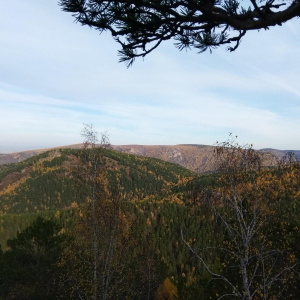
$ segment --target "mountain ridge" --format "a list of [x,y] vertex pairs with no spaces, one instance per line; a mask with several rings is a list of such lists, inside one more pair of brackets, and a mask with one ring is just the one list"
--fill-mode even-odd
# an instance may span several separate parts
[[[120,152],[138,155],[140,156],[157,158],[169,162],[175,163],[200,174],[212,171],[215,159],[214,154],[215,146],[199,144],[189,144],[167,145],[142,145],[132,144],[130,145],[111,145],[112,149]],[[36,155],[50,150],[61,149],[76,149],[83,148],[83,144],[75,144],[71,145],[68,145],[50,148],[24,151],[11,153],[0,153],[0,165],[20,162]],[[281,150],[269,148],[256,150],[267,154],[265,160],[265,165],[270,166],[274,166],[282,157],[290,152],[294,153],[297,160],[300,160],[300,150]]]

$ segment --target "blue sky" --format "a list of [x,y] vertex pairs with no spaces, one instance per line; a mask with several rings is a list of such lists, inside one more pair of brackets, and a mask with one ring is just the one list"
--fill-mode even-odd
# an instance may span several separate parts
[[93,123],[98,131],[107,131],[112,144],[164,144],[171,145],[184,143],[209,144],[226,140],[230,131],[238,135],[240,143],[253,143],[255,148],[300,149],[300,23],[299,19],[288,22],[284,26],[248,33],[244,38],[240,47],[233,53],[227,52],[225,48],[219,48],[211,53],[197,54],[195,50],[179,52],[170,40],[144,59],[138,59],[130,69],[118,61],[117,51],[119,47],[108,34],[102,34],[75,23],[71,15],[61,11],[56,1],[15,0],[2,1],[0,15],[0,114],[0,153],[58,146],[82,142],[80,133],[84,123]]

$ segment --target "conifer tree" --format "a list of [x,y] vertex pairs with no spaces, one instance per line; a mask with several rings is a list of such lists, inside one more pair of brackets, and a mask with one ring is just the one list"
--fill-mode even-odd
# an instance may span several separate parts
[[162,42],[173,39],[178,50],[194,48],[200,53],[207,50],[211,50],[222,45],[228,45],[228,50],[233,51],[237,49],[243,36],[249,31],[262,29],[266,30],[271,27],[281,25],[290,20],[300,16],[300,4],[298,0],[285,1],[265,0],[253,0],[249,1],[229,0],[157,0],[152,1],[146,0],[60,0],[59,4],[64,11],[73,13],[76,21],[99,31],[99,32],[108,31],[121,46],[120,55],[120,61],[127,62],[130,66],[136,57],[144,57],[158,47]]

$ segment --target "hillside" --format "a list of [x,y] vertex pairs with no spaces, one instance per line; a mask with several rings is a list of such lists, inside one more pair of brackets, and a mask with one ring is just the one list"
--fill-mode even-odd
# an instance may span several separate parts
[[[127,145],[125,146],[113,146],[114,149],[121,152],[130,153],[143,156],[157,158],[166,161],[178,164],[186,168],[199,174],[206,173],[214,170],[215,167],[216,157],[214,152],[216,147],[212,146],[204,145],[186,145],[164,146],[153,146],[131,145]],[[277,153],[265,153],[264,160],[264,166],[275,166],[277,162],[284,154],[280,151]]]
[[[173,145],[175,146],[161,145],[150,146],[144,145],[111,145],[112,149],[122,152],[141,156],[157,158],[169,162],[178,164],[192,171],[199,173],[199,174],[208,172],[213,170],[215,161],[214,152],[215,147],[206,145]],[[14,153],[6,154],[0,154],[0,165],[19,162],[52,149],[41,149],[39,150],[34,150]],[[265,153],[268,152],[265,158],[265,165],[270,166],[276,165],[276,161],[284,156],[289,150],[262,149],[261,151]],[[77,149],[82,148],[82,144],[77,144],[75,145],[71,145],[54,148],[55,149]],[[293,151],[298,159],[300,161],[300,151]]]
[[[47,151],[18,163],[0,166],[0,217],[2,221],[2,232],[9,228],[1,238],[0,243],[5,243],[6,239],[29,222],[25,221],[23,225],[13,224],[14,215],[24,216],[25,220],[30,215],[34,215],[43,212],[53,212],[75,208],[86,202],[89,192],[87,185],[87,164],[85,150],[79,149],[63,149]],[[171,187],[178,186],[182,182],[186,182],[195,177],[194,173],[178,165],[151,158],[132,155],[111,150],[104,150],[104,157],[101,163],[103,171],[110,187],[118,181],[123,194],[132,201],[141,201],[152,197],[163,198],[171,193]],[[6,225],[3,223],[6,219]]]
[[0,165],[14,163],[20,162],[27,159],[40,154],[51,150],[68,148],[75,149],[81,148],[84,146],[81,144],[76,144],[74,145],[70,145],[57,147],[44,149],[40,149],[24,151],[11,153],[0,153]]
[[[283,299],[299,299],[299,279],[292,266],[299,262],[300,164],[284,165],[280,168],[260,168],[260,158],[255,151],[236,149],[239,154],[235,157],[227,147],[223,161],[225,168],[224,172],[199,175],[179,165],[143,155],[161,155],[167,159],[183,163],[187,154],[202,150],[207,156],[212,147],[192,145],[173,146],[127,146],[121,151],[136,152],[139,156],[104,148],[84,149],[58,149],[47,151],[17,163],[0,165],[0,246],[0,270],[0,299],[46,299],[74,299],[91,298],[93,283],[91,266],[96,266],[98,274],[113,276],[114,281],[108,285],[111,292],[109,299],[216,299],[229,290],[224,282],[211,279],[218,273],[230,278],[238,289],[243,291],[237,258],[242,254],[244,229],[254,226],[255,234],[250,237],[252,259],[249,263],[249,272],[257,272],[255,279],[259,292],[263,293],[261,279],[266,267],[272,276],[279,274],[285,289]],[[268,291],[274,293],[282,292],[280,283]],[[199,258],[203,258],[214,273],[209,273]],[[277,255],[268,255],[262,260],[263,250]],[[112,258],[110,267],[106,269],[108,255]],[[100,290],[104,288],[100,280],[96,283]],[[294,277],[285,276],[285,268]],[[233,226],[234,230],[227,232],[228,227]],[[243,218],[235,217],[237,213],[242,214]],[[247,156],[239,156],[242,150]],[[243,235],[235,231],[241,228]],[[194,158],[195,165],[201,163]]]
[[[101,160],[98,168],[100,173],[96,176],[105,184],[105,192],[108,196],[118,189],[117,194],[121,201],[123,214],[121,214],[123,221],[129,219],[132,225],[130,238],[131,247],[129,251],[122,250],[122,259],[127,262],[133,263],[128,274],[134,272],[134,277],[130,280],[130,284],[141,285],[141,276],[148,276],[144,271],[144,267],[139,268],[140,275],[136,275],[136,268],[141,260],[145,260],[151,264],[151,272],[155,272],[151,280],[155,283],[151,289],[152,294],[158,290],[163,296],[166,292],[163,283],[166,278],[172,278],[172,282],[167,280],[167,287],[177,290],[173,282],[179,285],[185,285],[186,279],[180,275],[192,269],[196,259],[191,259],[188,249],[182,245],[178,233],[179,226],[194,236],[204,236],[200,242],[207,242],[205,235],[212,230],[210,225],[202,219],[202,215],[196,207],[191,210],[189,205],[185,205],[189,185],[198,175],[176,164],[165,162],[161,160],[108,150],[101,150]],[[90,202],[91,194],[89,172],[91,166],[90,153],[81,149],[62,149],[45,152],[18,163],[0,166],[0,244],[9,256],[9,251],[6,245],[8,239],[20,237],[16,234],[34,222],[38,216],[54,219],[67,232],[74,226],[82,226],[82,218]],[[5,298],[10,289],[7,282],[13,285],[17,280],[13,274],[0,277],[0,299]],[[101,205],[99,219],[106,218]],[[200,230],[196,225],[200,220],[204,226]],[[69,292],[65,286],[61,293]],[[72,261],[65,268],[72,268]],[[105,203],[106,199],[100,199],[101,203]],[[80,229],[76,227],[75,231],[76,235]],[[84,230],[83,237],[88,234]],[[0,252],[0,268],[1,266],[1,250]],[[10,281],[9,276],[15,278]],[[6,272],[10,273],[9,266]],[[4,284],[1,288],[1,279]],[[19,285],[16,289],[20,292]],[[76,222],[80,217],[80,223]],[[71,259],[68,254],[67,260]],[[134,261],[130,260],[133,255]]]
[[261,149],[261,151],[270,153],[275,156],[280,158],[289,153],[293,153],[297,161],[300,161],[300,150],[280,150],[269,148],[264,148],[266,149]]

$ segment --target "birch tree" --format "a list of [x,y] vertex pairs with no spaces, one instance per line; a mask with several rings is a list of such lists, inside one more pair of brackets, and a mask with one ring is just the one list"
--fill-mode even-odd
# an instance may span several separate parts
[[106,170],[105,159],[105,151],[109,146],[109,140],[106,133],[101,133],[100,141],[93,125],[85,124],[82,132],[84,149],[83,153],[85,166],[82,177],[89,189],[89,197],[85,206],[80,208],[78,220],[74,228],[73,240],[64,257],[62,260],[64,276],[69,283],[69,288],[66,292],[69,296],[81,299],[111,299],[126,289],[124,284],[121,289],[119,285],[123,282],[125,275],[124,270],[127,264],[123,260],[130,238],[130,231],[131,221],[122,214],[120,207],[121,198],[118,185],[112,190],[108,188],[108,184],[105,174]]
[[[136,216],[127,211],[128,200],[122,195],[122,187],[119,181],[113,184],[107,180],[107,158],[105,154],[109,145],[106,133],[101,135],[100,141],[98,141],[97,134],[92,125],[85,125],[83,130],[84,144],[84,168],[82,172],[83,179],[90,190],[90,195],[85,206],[79,208],[77,221],[73,229],[73,238],[61,261],[63,282],[65,286],[65,297],[75,299],[99,299],[103,300],[114,299],[150,299],[154,293],[157,285],[155,260],[151,259],[151,248],[143,249],[137,239],[133,238],[133,226],[138,226],[135,222]],[[147,266],[147,270],[143,269]]]
[[[285,191],[291,191],[291,183],[285,177],[294,168],[290,163],[281,165],[279,169],[270,170],[263,167],[263,158],[262,154],[254,150],[251,145],[241,146],[237,144],[234,138],[224,143],[218,145],[215,150],[217,159],[216,176],[214,187],[202,189],[199,193],[199,201],[205,202],[211,209],[217,223],[225,236],[220,246],[215,248],[195,249],[187,242],[182,231],[182,239],[192,252],[200,261],[204,267],[214,280],[219,280],[223,285],[223,291],[216,296],[217,299],[241,299],[245,300],[262,299],[294,299],[295,295],[288,289],[293,285],[296,275],[295,271],[298,263],[295,254],[288,241],[291,235],[283,221],[284,215],[279,216],[278,211],[282,206],[291,205],[283,197]],[[222,266],[222,272],[215,272],[204,259],[205,250],[218,252]],[[298,169],[296,176],[297,183],[292,186],[299,191],[300,174]]]

